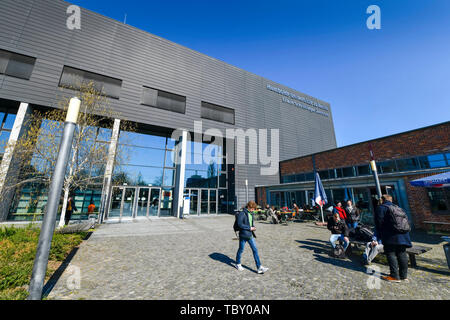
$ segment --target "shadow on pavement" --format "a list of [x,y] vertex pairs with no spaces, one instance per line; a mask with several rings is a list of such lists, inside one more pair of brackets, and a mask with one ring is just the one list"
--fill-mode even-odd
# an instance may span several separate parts
[[320,262],[330,264],[335,266],[344,268],[348,269],[365,273],[367,269],[366,266],[362,265],[359,260],[353,257],[345,259],[339,259],[332,257],[326,257],[318,254],[314,254],[315,259]]
[[[209,257],[214,260],[221,262],[230,266],[233,268],[237,268],[235,266],[235,260],[221,253],[218,253],[217,252],[210,254]],[[242,263],[242,267],[248,270],[253,272],[254,273],[258,273],[255,270],[250,268],[243,264]]]
[[[332,246],[328,245],[322,244],[322,242],[327,243],[324,241],[312,239],[308,239],[306,240],[294,240],[297,242],[301,244],[300,248],[308,249],[309,250],[314,251],[314,253],[318,253],[327,254],[330,252]],[[314,240],[312,241],[307,241],[309,240]]]
[[418,230],[416,230],[410,233],[411,241],[425,244],[436,245],[448,243],[443,239],[442,240],[442,235],[432,234],[430,234],[424,231]]
[[221,262],[230,266],[234,268],[235,266],[235,260],[221,253],[217,253],[217,252],[209,255],[210,258],[217,261]]
[[[59,280],[61,276],[64,272],[70,263],[77,252],[79,248],[80,247],[74,247],[59,267],[45,284],[43,288],[43,295],[42,293],[43,298],[47,297],[50,293],[51,291]],[[88,240],[92,234],[92,232],[89,232],[83,240],[84,241]]]

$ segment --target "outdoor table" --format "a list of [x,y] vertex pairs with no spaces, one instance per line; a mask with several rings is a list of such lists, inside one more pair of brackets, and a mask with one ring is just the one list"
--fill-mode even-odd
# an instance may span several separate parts
[[281,211],[279,212],[281,216],[281,221],[285,221],[287,224],[288,218],[292,218],[292,216],[293,212]]

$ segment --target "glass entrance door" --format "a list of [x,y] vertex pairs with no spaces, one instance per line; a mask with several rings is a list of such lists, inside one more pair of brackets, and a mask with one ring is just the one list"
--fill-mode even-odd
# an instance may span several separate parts
[[135,200],[136,194],[136,188],[124,188],[124,195],[122,207],[122,217],[134,217],[134,214],[136,206]]
[[217,214],[218,193],[217,190],[211,189],[185,189],[184,194],[190,196],[190,215],[200,215]]
[[215,190],[209,190],[209,214],[217,214],[217,191]]
[[134,218],[138,217],[159,216],[160,212],[159,210],[160,204],[161,188],[137,187],[112,187],[112,193],[111,204],[108,216],[108,218],[120,218],[127,217]]
[[190,215],[198,215],[198,207],[199,201],[198,203],[199,197],[199,190],[195,189],[191,189],[190,192]]
[[203,214],[208,214],[208,207],[209,199],[208,194],[209,194],[208,190],[201,190],[201,207],[200,214],[205,215]]
[[148,216],[149,202],[149,197],[150,189],[148,188],[139,188],[138,196],[137,200],[136,215],[138,217],[144,217]]
[[122,209],[123,192],[123,188],[119,187],[113,187],[112,190],[111,201],[111,205],[108,216],[110,218],[116,218],[120,217],[121,207]]
[[160,202],[161,190],[160,188],[152,188],[150,192],[149,203],[149,210],[148,215],[151,216],[158,216],[159,214],[159,206]]

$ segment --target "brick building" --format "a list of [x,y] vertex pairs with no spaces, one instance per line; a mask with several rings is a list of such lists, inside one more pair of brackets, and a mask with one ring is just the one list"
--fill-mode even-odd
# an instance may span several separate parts
[[[371,224],[375,204],[377,197],[372,173],[369,165],[370,157],[369,149],[373,149],[377,165],[382,192],[391,194],[396,202],[406,210],[415,228],[422,229],[429,229],[429,224],[423,222],[439,222],[450,223],[450,188],[424,188],[411,186],[409,181],[450,170],[450,122],[445,122],[440,124],[342,147],[280,162],[279,170],[281,183],[277,185],[256,186],[257,201],[260,205],[291,206],[293,202],[303,205],[311,205],[314,192],[314,169],[318,172],[320,176],[330,203],[339,200],[352,199],[355,203],[359,202],[363,209],[363,221]],[[448,225],[437,225],[436,229],[450,230]]]

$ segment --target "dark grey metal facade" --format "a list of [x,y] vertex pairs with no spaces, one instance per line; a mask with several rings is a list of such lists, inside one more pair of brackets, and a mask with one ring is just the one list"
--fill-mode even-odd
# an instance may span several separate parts
[[[0,49],[35,57],[36,61],[30,80],[21,79],[0,75],[0,98],[55,108],[61,91],[58,85],[64,65],[123,80],[119,100],[111,99],[110,106],[120,112],[123,119],[175,129],[182,128],[192,131],[196,120],[202,120],[204,130],[209,128],[280,129],[280,161],[291,158],[335,148],[336,141],[330,105],[327,103],[195,51],[122,23],[87,10],[81,9],[81,30],[70,30],[66,27],[68,2],[57,0],[0,0]],[[185,115],[146,106],[140,104],[143,86],[160,89],[187,97]],[[279,184],[279,175],[260,176],[260,165],[236,165],[236,193],[240,206],[246,199],[245,179],[248,179],[250,199],[254,198],[254,185]],[[280,94],[268,89],[267,84],[318,102],[329,108],[328,117],[283,102]],[[201,119],[201,100],[235,110],[235,125]]]

